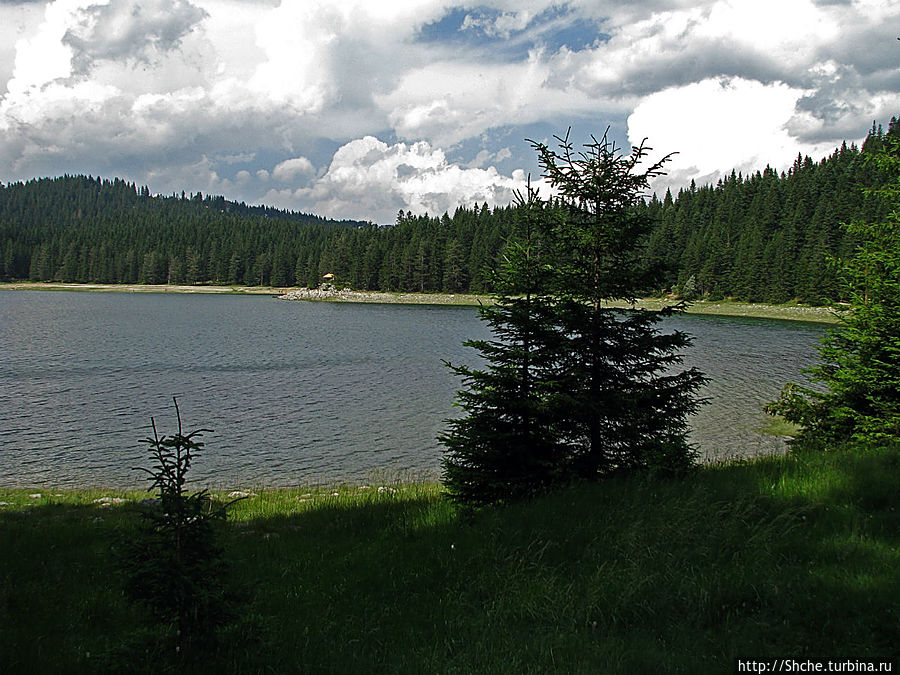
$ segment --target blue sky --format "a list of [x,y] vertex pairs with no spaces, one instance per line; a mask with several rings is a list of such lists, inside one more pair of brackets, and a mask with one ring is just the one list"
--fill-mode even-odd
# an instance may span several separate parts
[[591,17],[582,17],[570,7],[565,5],[554,5],[509,25],[503,25],[504,11],[498,8],[486,6],[461,6],[451,8],[439,19],[423,25],[419,32],[418,41],[463,49],[477,50],[483,58],[495,61],[512,61],[526,59],[531,50],[540,47],[555,51],[565,46],[577,51],[610,37],[602,31],[602,20]]
[[874,120],[885,122],[900,111],[900,2],[881,0],[650,0],[638,3],[597,0],[491,0],[479,3],[439,0],[65,0],[21,2],[0,0],[0,182],[71,173],[124,177],[159,193],[198,191],[334,217],[392,222],[400,209],[436,214],[474,203],[506,204],[528,174],[539,172],[526,138],[547,140],[571,127],[578,142],[606,130],[624,148],[646,137],[658,153],[678,152],[655,189],[715,181],[729,171],[788,167],[798,152],[820,158],[845,140],[859,143]]

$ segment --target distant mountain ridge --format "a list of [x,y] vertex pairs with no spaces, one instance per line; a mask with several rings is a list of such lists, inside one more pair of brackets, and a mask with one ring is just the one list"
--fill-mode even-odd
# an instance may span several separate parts
[[[80,205],[90,201],[96,205],[109,204],[109,198],[115,195],[168,202],[185,202],[215,209],[225,214],[278,218],[297,222],[357,227],[368,223],[367,221],[347,220],[337,220],[306,213],[277,208],[264,205],[249,205],[245,203],[228,200],[223,196],[205,196],[199,192],[191,194],[182,191],[180,195],[152,195],[148,186],[137,187],[135,183],[126,181],[119,178],[107,179],[80,174],[37,178],[26,181],[12,181],[5,185],[0,182],[0,189],[27,189],[39,186],[40,191],[46,191],[64,199],[66,194]],[[48,183],[55,184],[47,189]],[[47,205],[56,207],[57,203]]]

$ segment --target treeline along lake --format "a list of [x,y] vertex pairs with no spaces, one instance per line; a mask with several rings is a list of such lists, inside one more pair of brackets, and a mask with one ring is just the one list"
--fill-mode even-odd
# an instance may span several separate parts
[[[441,361],[476,364],[475,351],[462,346],[463,340],[488,336],[475,308],[287,302],[263,296],[45,292],[0,292],[0,484],[11,486],[86,486],[125,487],[141,485],[142,476],[131,468],[148,464],[140,439],[151,435],[150,416],[155,417],[161,434],[177,430],[171,396],[177,396],[186,430],[204,427],[215,430],[203,436],[208,449],[195,466],[195,479],[220,488],[370,481],[385,476],[419,477],[439,474],[441,447],[436,439],[453,411],[454,392],[461,386]],[[821,325],[782,321],[685,315],[665,321],[663,330],[683,329],[696,337],[685,356],[685,365],[698,365],[712,380],[702,394],[712,400],[692,421],[692,437],[705,460],[778,451],[785,440],[759,432],[766,420],[761,408],[788,381],[802,379],[802,369],[816,359],[815,344],[824,330]]]
[[[118,179],[66,176],[0,185],[0,280],[17,280],[136,284],[213,284],[285,287],[319,285],[326,273],[357,290],[488,294],[493,288],[490,270],[496,268],[519,214],[513,205],[490,207],[486,204],[460,207],[445,215],[399,212],[390,227],[351,221],[334,222],[310,215],[232,202],[219,195],[151,196],[149,189]],[[647,243],[647,258],[664,264],[665,274],[649,292],[674,290],[685,295],[780,303],[796,298],[814,305],[843,300],[843,291],[827,258],[850,256],[858,241],[840,225],[851,221],[878,222],[887,216],[882,202],[865,198],[860,185],[877,187],[890,178],[866,157],[884,147],[884,134],[874,126],[862,149],[844,145],[819,162],[798,157],[790,169],[780,174],[770,168],[744,176],[733,172],[714,185],[685,187],[675,194],[641,200],[634,209],[656,223]],[[900,122],[892,118],[887,135],[900,137]]]

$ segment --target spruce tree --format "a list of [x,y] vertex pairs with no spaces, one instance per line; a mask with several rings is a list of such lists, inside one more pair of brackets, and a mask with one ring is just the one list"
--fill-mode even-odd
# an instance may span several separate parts
[[884,202],[889,215],[880,223],[853,222],[844,228],[860,242],[855,253],[849,260],[835,261],[838,275],[850,300],[850,309],[842,319],[842,326],[827,332],[819,347],[822,362],[808,371],[813,382],[822,385],[816,389],[789,383],[767,410],[802,426],[800,441],[822,446],[849,441],[876,442],[900,438],[900,141],[884,136],[884,148],[870,159],[891,179],[881,187],[866,190],[869,196]]
[[552,307],[546,293],[546,274],[538,223],[548,217],[549,210],[538,201],[536,193],[529,188],[525,196],[519,196],[518,222],[493,279],[495,304],[480,306],[480,317],[491,327],[492,340],[468,340],[464,345],[475,348],[488,364],[484,370],[447,364],[463,381],[466,389],[459,391],[457,404],[466,413],[461,418],[450,421],[448,431],[439,437],[447,449],[443,460],[444,482],[452,497],[460,503],[477,506],[526,496],[551,485],[562,477],[565,460],[563,445],[557,435],[556,422],[560,415],[558,407],[564,399],[560,394],[554,373],[560,355],[553,324]]
[[120,562],[125,575],[125,591],[127,596],[145,606],[152,616],[173,632],[176,651],[180,656],[195,655],[212,646],[217,630],[225,626],[233,616],[224,552],[217,542],[216,521],[225,521],[227,508],[232,502],[216,507],[206,489],[189,494],[187,476],[195,459],[199,457],[205,445],[199,439],[209,428],[184,433],[177,400],[173,398],[178,426],[177,434],[159,437],[155,421],[151,418],[153,436],[142,441],[148,448],[153,468],[137,467],[147,474],[157,498],[145,506],[140,530],[122,546]]
[[645,209],[636,208],[651,178],[661,172],[662,161],[641,172],[637,168],[648,149],[641,145],[626,157],[605,137],[586,146],[585,152],[576,154],[567,138],[560,140],[560,153],[534,142],[545,177],[557,196],[541,201],[531,189],[517,212],[524,220],[494,280],[496,306],[480,310],[495,339],[469,342],[489,364],[486,370],[452,367],[468,387],[457,395],[465,416],[452,422],[442,440],[446,446],[444,481],[455,500],[476,506],[524,496],[573,479],[594,479],[617,472],[653,468],[676,472],[691,465],[694,453],[686,440],[687,418],[701,403],[694,395],[706,380],[696,368],[678,372],[679,350],[690,343],[690,337],[678,331],[663,335],[655,326],[662,317],[684,309],[683,302],[658,312],[614,309],[610,302],[624,299],[633,305],[638,293],[659,278],[646,263],[646,248],[652,223]]
[[655,326],[663,317],[685,310],[682,302],[659,311],[617,309],[610,304],[621,300],[634,306],[638,293],[657,286],[661,271],[647,265],[647,247],[653,224],[646,210],[636,209],[654,176],[660,175],[668,156],[646,168],[641,165],[649,150],[643,143],[625,156],[606,135],[587,144],[577,153],[566,135],[555,149],[533,141],[544,176],[556,194],[562,216],[546,233],[554,251],[552,286],[554,320],[565,354],[558,373],[571,402],[561,423],[569,450],[568,471],[575,477],[592,479],[613,473],[648,468],[679,472],[692,464],[694,453],[686,439],[687,419],[702,402],[694,395],[707,379],[695,368],[679,371],[680,352],[692,339],[681,331],[663,334]]

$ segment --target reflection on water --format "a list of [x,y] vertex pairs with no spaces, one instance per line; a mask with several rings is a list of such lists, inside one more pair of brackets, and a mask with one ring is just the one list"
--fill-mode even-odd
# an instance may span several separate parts
[[[137,485],[141,479],[130,467],[147,463],[139,440],[149,435],[151,414],[163,434],[175,431],[171,396],[177,395],[187,430],[203,426],[216,430],[204,437],[209,450],[196,465],[196,478],[220,486],[285,485],[365,479],[375,470],[398,470],[417,475],[438,473],[441,449],[435,438],[453,412],[453,396],[458,383],[441,361],[474,362],[474,351],[461,346],[462,340],[487,336],[473,308],[283,302],[260,296],[37,292],[0,292],[0,485]],[[692,438],[709,459],[777,450],[781,440],[755,432],[765,421],[761,406],[776,395],[784,382],[801,378],[800,370],[813,361],[821,326],[761,320],[684,316],[667,321],[666,328],[684,330],[696,336],[684,364],[698,366],[713,379],[703,394],[712,400],[692,422]]]

